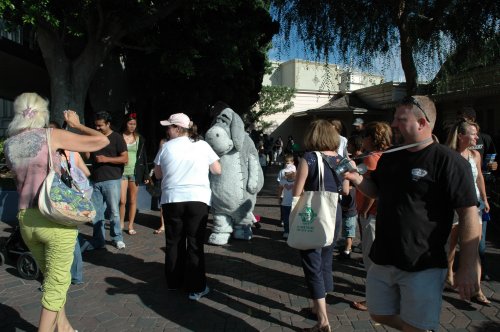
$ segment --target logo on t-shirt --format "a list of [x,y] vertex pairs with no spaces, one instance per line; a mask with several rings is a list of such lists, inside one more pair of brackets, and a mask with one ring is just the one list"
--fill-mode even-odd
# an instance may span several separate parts
[[413,181],[417,181],[426,176],[428,173],[426,170],[418,168],[416,168],[411,170],[412,175],[412,179]]

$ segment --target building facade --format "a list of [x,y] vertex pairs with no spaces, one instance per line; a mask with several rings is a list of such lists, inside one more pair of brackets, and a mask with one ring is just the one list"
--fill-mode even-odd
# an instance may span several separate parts
[[329,103],[332,98],[339,92],[348,93],[352,91],[383,83],[384,77],[345,69],[335,64],[327,64],[295,59],[284,62],[273,62],[270,74],[265,75],[263,79],[263,86],[285,86],[295,89],[295,94],[293,98],[294,106],[290,111],[283,113],[279,113],[264,117],[262,120],[268,123],[272,123],[270,127],[266,129],[266,133],[275,136],[284,136],[293,135],[292,129],[287,124],[291,121],[286,121],[291,115],[320,107]]

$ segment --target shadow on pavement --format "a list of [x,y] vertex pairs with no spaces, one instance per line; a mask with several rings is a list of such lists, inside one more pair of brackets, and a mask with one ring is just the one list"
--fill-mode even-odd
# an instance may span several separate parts
[[0,330],[3,332],[28,331],[36,331],[38,328],[20,317],[20,315],[17,311],[10,307],[1,303],[0,304]]

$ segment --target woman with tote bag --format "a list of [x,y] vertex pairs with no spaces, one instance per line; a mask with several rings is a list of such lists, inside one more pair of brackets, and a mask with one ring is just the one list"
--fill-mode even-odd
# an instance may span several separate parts
[[[305,191],[317,191],[320,185],[318,162],[322,163],[325,191],[333,192],[341,194],[349,194],[349,184],[347,180],[339,179],[335,173],[330,168],[327,162],[335,166],[341,158],[337,153],[340,137],[336,129],[327,120],[316,120],[310,124],[305,136],[304,145],[306,151],[298,166],[297,175],[293,191],[294,201]],[[333,291],[332,265],[334,242],[318,249],[300,250],[302,264],[307,285],[314,305],[309,311],[317,316],[318,324],[303,331],[331,331],[326,310],[326,293]],[[338,208],[335,222],[338,226],[341,222],[341,209]],[[319,160],[315,152],[320,152],[323,157]]]

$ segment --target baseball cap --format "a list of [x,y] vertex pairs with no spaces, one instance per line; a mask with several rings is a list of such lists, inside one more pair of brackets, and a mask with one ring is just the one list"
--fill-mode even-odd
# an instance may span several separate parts
[[364,123],[363,119],[359,118],[356,118],[352,125],[355,126],[359,126],[364,124]]
[[166,120],[160,121],[161,126],[167,126],[174,125],[187,129],[189,129],[190,125],[190,120],[188,116],[186,114],[182,113],[175,113],[177,114],[173,114]]
[[296,168],[294,164],[287,164],[284,170],[285,174],[286,173],[296,172]]

